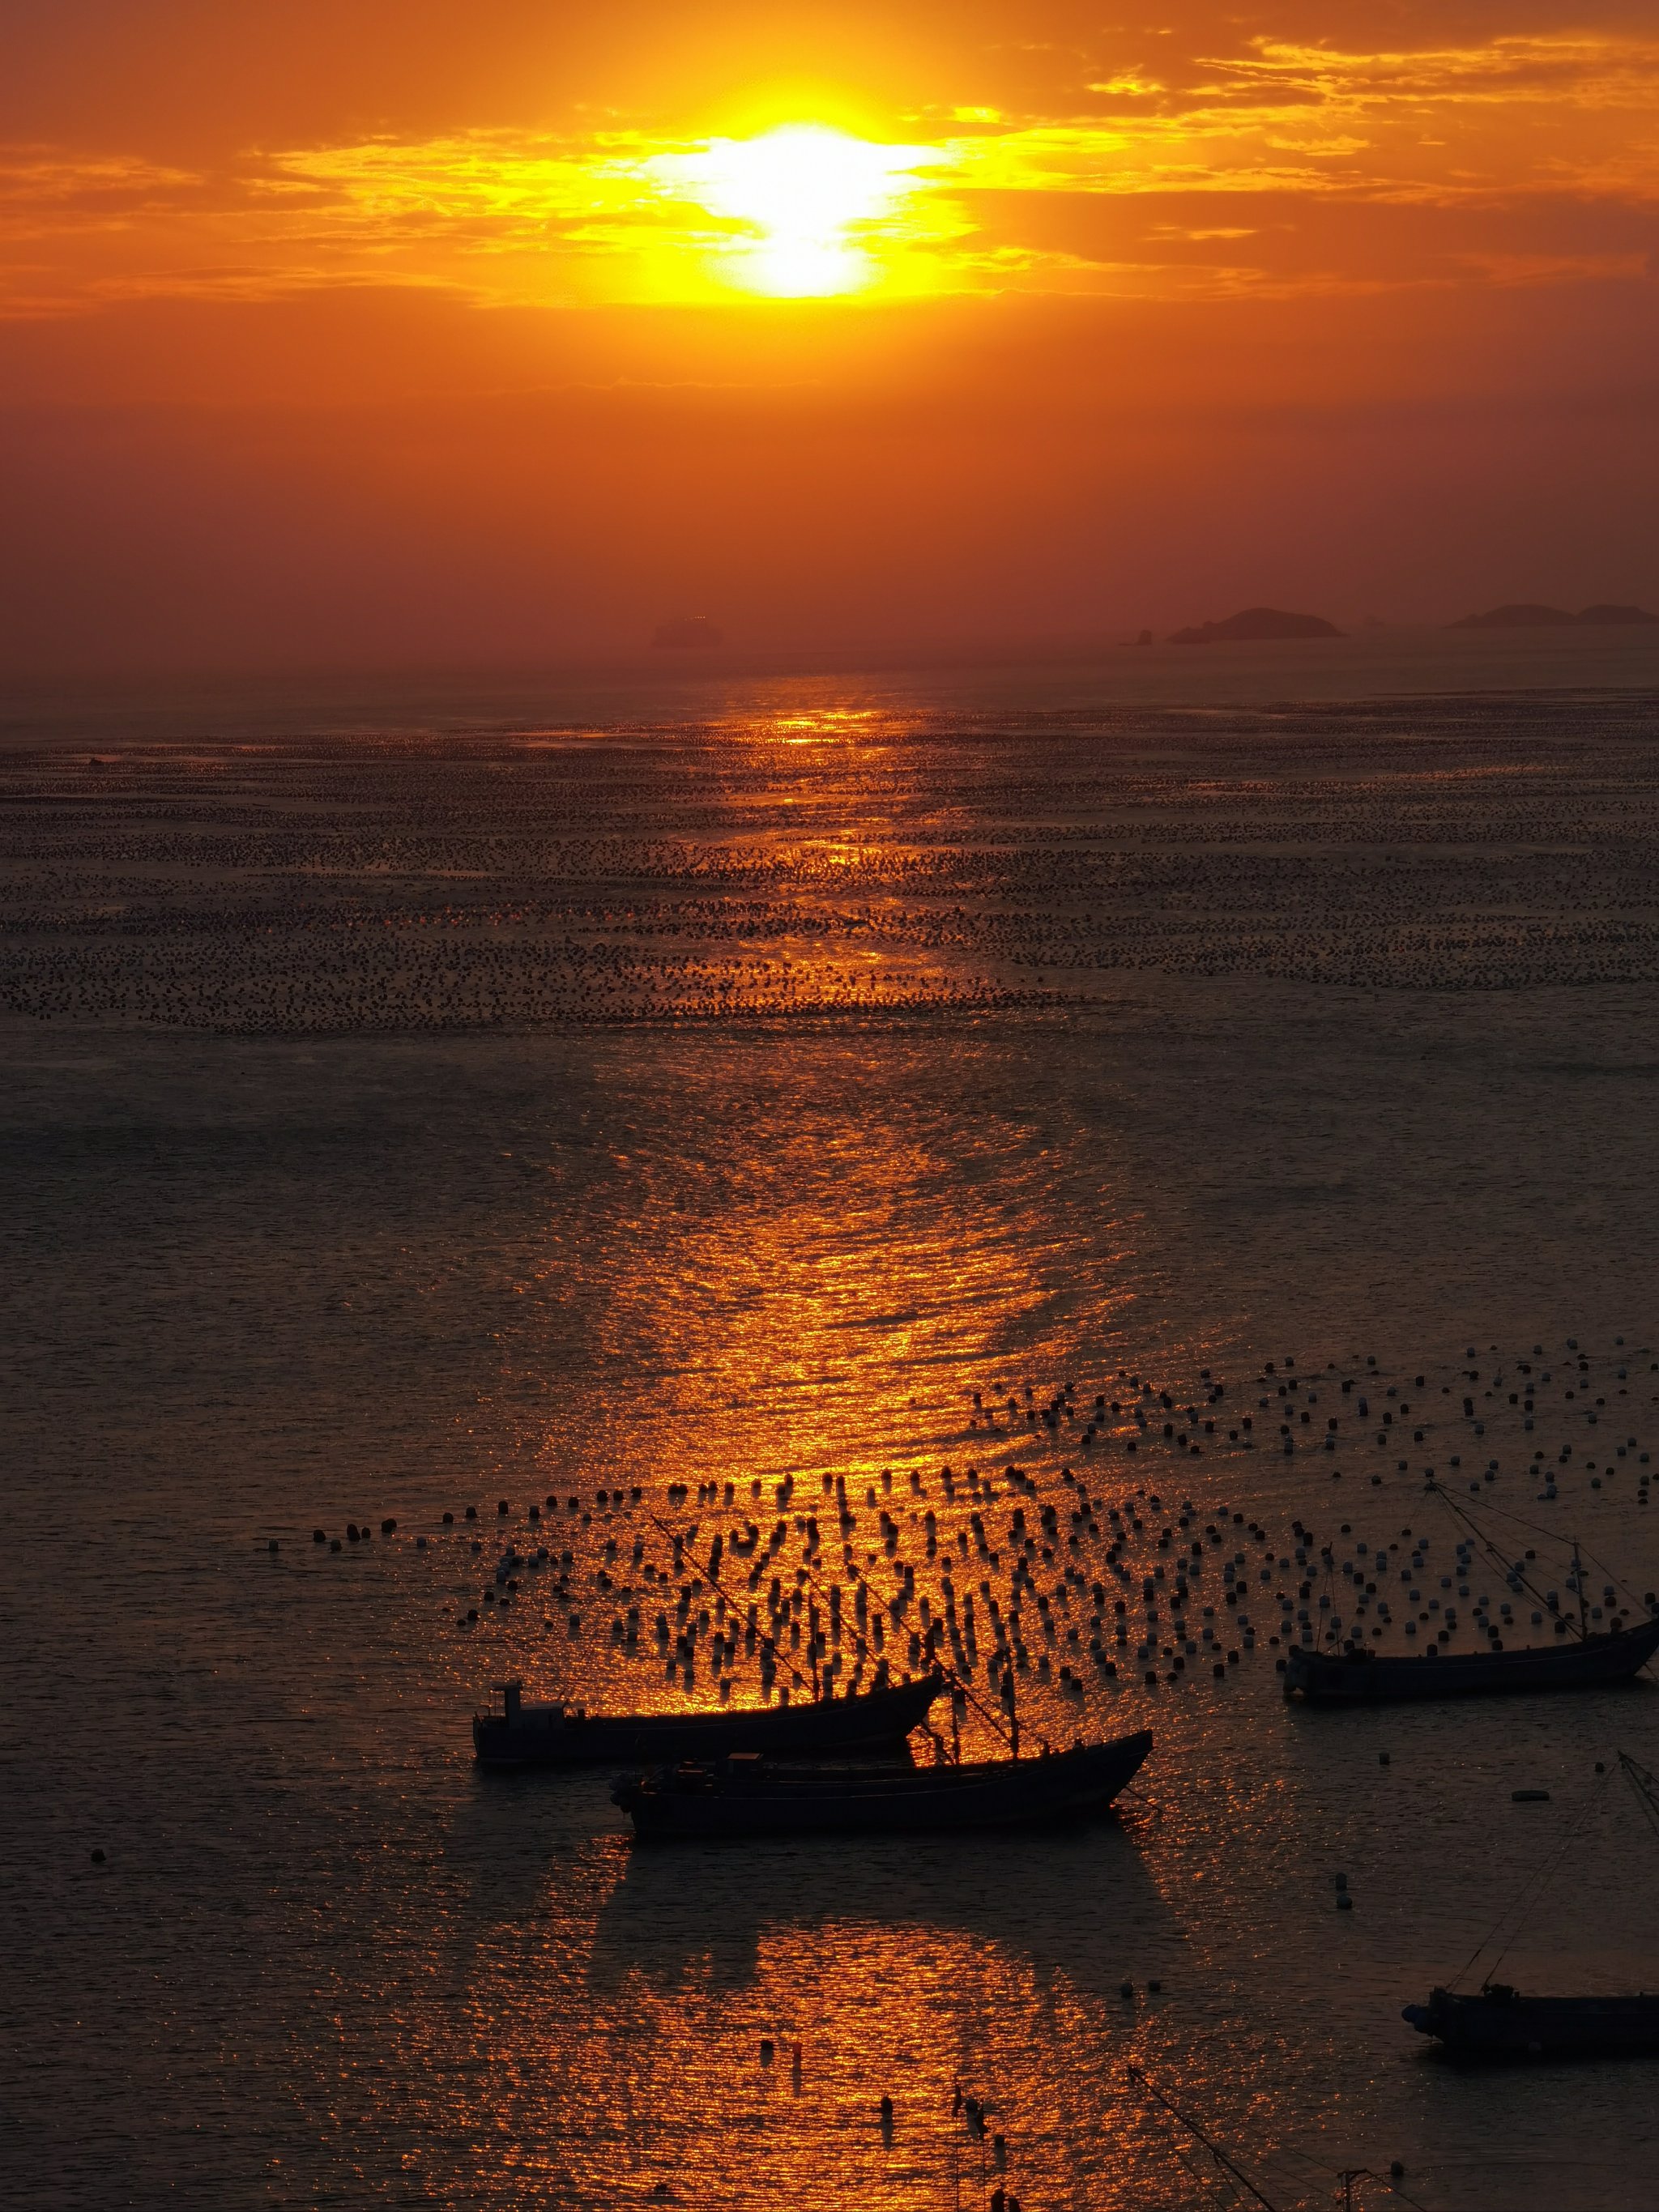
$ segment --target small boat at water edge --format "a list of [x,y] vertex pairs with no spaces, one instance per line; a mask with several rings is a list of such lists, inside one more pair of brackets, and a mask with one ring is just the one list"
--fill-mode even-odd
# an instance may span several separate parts
[[916,1767],[892,1763],[850,1764],[820,1769],[784,1767],[753,1754],[739,1754],[718,1764],[685,1764],[618,1779],[612,1801],[629,1814],[641,1838],[696,1838],[942,1831],[1054,1822],[1106,1808],[1138,1771],[1153,1747],[1149,1731],[1028,1759]]
[[1437,1987],[1425,2005],[1407,2005],[1401,2017],[1419,2033],[1439,2040],[1448,2055],[1471,2060],[1659,2051],[1659,1995],[1528,1997],[1505,1984],[1488,1984],[1476,1995],[1462,1996]]
[[1431,1650],[1413,1656],[1383,1656],[1354,1644],[1328,1654],[1294,1647],[1286,1656],[1284,1694],[1313,1702],[1353,1703],[1437,1698],[1454,1695],[1596,1686],[1632,1677],[1659,1649],[1659,1618],[1620,1631],[1589,1635],[1555,1646],[1455,1653]]
[[761,1708],[648,1715],[602,1715],[565,1704],[525,1704],[520,1681],[496,1685],[504,1709],[473,1716],[472,1732],[477,1759],[490,1765],[610,1764],[720,1758],[743,1751],[804,1759],[897,1748],[946,1688],[942,1674],[933,1674],[850,1695]]
[[[1449,2057],[1473,2060],[1578,2056],[1619,2056],[1659,2051],[1659,1995],[1527,1996],[1492,1977],[1520,1936],[1522,1923],[1512,1921],[1513,1908],[1506,1908],[1497,1924],[1510,1933],[1477,1995],[1462,1995],[1446,1986],[1432,1989],[1428,2004],[1403,2007],[1402,2018],[1419,2032],[1438,2040]],[[1659,1778],[1621,1749],[1618,1762],[1650,1826],[1659,1833]],[[1553,1844],[1546,1882],[1578,1837],[1583,1820],[1601,1800],[1601,1783],[1564,1837]],[[1534,1908],[1542,1892],[1534,1875],[1522,1895]],[[1489,1936],[1462,1970],[1466,1973],[1493,1942]],[[1595,1774],[1604,1778],[1607,1770],[1598,1760]]]

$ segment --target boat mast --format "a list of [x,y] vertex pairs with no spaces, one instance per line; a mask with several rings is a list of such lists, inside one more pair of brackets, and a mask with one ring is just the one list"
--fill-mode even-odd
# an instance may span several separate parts
[[1575,1583],[1580,1616],[1581,1640],[1587,1639],[1588,1634],[1586,1604],[1578,1540],[1575,1537],[1573,1540],[1573,1562]]
[[[1516,1581],[1537,1602],[1547,1604],[1547,1599],[1533,1578],[1523,1572],[1520,1563],[1510,1561],[1469,1511],[1431,1479],[1425,1486],[1458,1522],[1468,1528],[1496,1567],[1513,1583]],[[1573,1540],[1574,1578],[1578,1586],[1581,1641],[1589,1638],[1578,1540]],[[1525,1522],[1519,1515],[1505,1516],[1530,1530],[1535,1525]]]

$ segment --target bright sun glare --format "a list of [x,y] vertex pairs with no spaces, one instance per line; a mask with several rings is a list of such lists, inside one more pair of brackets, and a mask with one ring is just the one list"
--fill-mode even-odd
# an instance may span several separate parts
[[668,157],[673,179],[710,213],[744,227],[744,233],[721,258],[730,275],[747,289],[781,297],[819,296],[854,291],[872,283],[877,270],[868,243],[874,232],[922,183],[915,166],[930,157],[930,149],[871,143],[817,124],[785,125],[750,140],[714,139],[703,152]]

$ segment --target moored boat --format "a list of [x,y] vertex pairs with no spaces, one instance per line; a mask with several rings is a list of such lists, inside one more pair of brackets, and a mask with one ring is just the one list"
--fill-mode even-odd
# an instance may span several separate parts
[[[1659,2051],[1659,1996],[1647,1993],[1529,1996],[1495,1978],[1548,1881],[1579,1836],[1583,1820],[1600,1801],[1607,1769],[1596,1762],[1597,1787],[1562,1838],[1555,1839],[1544,1875],[1532,1877],[1522,1893],[1523,1917],[1507,1906],[1497,1923],[1508,1936],[1475,1994],[1459,1994],[1454,1987],[1434,1987],[1427,2003],[1406,2005],[1401,2017],[1419,2033],[1437,2039],[1449,2056],[1465,2060],[1627,2054]],[[1650,1826],[1659,1833],[1659,1778],[1622,1750],[1617,1760]],[[1492,1946],[1492,1936],[1481,1943],[1454,1982],[1462,1978]]]
[[1419,2032],[1440,2042],[1449,2055],[1474,2059],[1635,2052],[1659,2049],[1659,1995],[1538,1997],[1524,1996],[1508,1984],[1489,1983],[1479,1993],[1464,1996],[1437,1987],[1425,2005],[1407,2005],[1401,2017]]
[[1455,1653],[1432,1649],[1414,1656],[1383,1656],[1354,1644],[1330,1653],[1293,1648],[1286,1656],[1284,1694],[1313,1702],[1355,1703],[1493,1692],[1595,1686],[1630,1678],[1659,1650],[1659,1618],[1622,1630],[1586,1636],[1553,1646]]
[[751,1753],[716,1763],[688,1763],[617,1780],[612,1801],[629,1813],[641,1838],[711,1838],[943,1831],[1057,1821],[1107,1808],[1138,1771],[1153,1746],[1151,1734],[1144,1731],[1117,1740],[1024,1759],[916,1767],[891,1762],[853,1764],[818,1769],[786,1767]]
[[491,1765],[659,1763],[753,1752],[802,1759],[897,1748],[922,1722],[946,1685],[935,1672],[917,1680],[848,1695],[758,1708],[660,1714],[604,1715],[568,1704],[525,1704],[520,1681],[496,1685],[503,1710],[474,1715],[472,1729],[476,1756]]

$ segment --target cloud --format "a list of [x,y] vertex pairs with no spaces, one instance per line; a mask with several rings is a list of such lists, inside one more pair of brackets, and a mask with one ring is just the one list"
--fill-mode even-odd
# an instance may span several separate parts
[[[902,183],[831,244],[872,296],[1120,287],[1130,266],[1138,289],[1154,282],[1155,264],[1129,245],[1115,203],[1186,201],[1170,233],[1212,258],[1183,258],[1167,282],[1183,298],[1209,280],[1219,295],[1251,283],[1326,289],[1334,283],[1513,282],[1516,256],[1429,245],[1417,269],[1372,264],[1373,209],[1409,205],[1452,211],[1546,199],[1659,204],[1659,42],[1582,33],[1363,52],[1313,41],[1256,37],[1231,54],[1162,55],[1157,73],[1136,64],[1079,78],[1085,112],[1015,116],[982,102],[957,106],[933,141],[884,149]],[[215,173],[123,154],[23,145],[0,150],[0,313],[85,313],[113,301],[182,295],[252,299],[347,285],[445,289],[481,305],[711,302],[728,295],[743,264],[733,245],[757,234],[708,183],[722,140],[621,124],[580,131],[486,127],[255,150]],[[1243,201],[1351,209],[1346,250],[1316,270],[1293,265],[1285,222],[1246,221],[1206,207]],[[1545,283],[1635,268],[1641,257],[1588,243],[1583,252],[1520,257]],[[1045,208],[1074,203],[1059,238]]]

